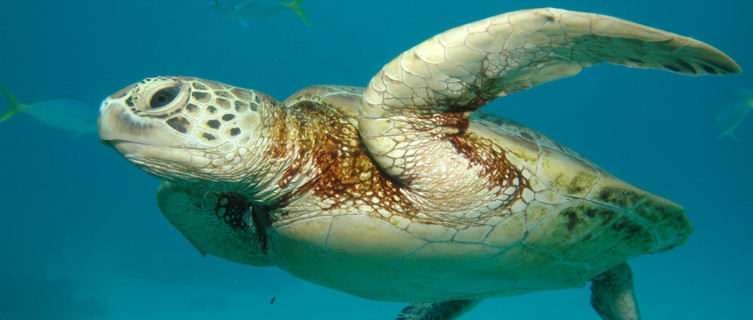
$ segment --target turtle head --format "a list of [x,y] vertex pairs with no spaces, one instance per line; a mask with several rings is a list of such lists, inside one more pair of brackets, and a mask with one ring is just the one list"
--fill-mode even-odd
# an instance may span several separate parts
[[207,80],[182,77],[157,77],[146,79],[125,88],[104,100],[100,109],[98,124],[99,135],[102,142],[114,148],[128,160],[149,173],[174,183],[211,182],[226,185],[224,191],[235,191],[226,187],[228,183],[246,186],[255,184],[248,176],[266,161],[260,153],[277,143],[269,131],[283,122],[276,118],[283,110],[272,97],[256,91],[243,89]]
[[274,161],[264,156],[269,149],[279,149],[279,139],[283,139],[284,109],[271,97],[262,93],[201,79],[180,77],[158,77],[146,79],[125,88],[104,100],[99,112],[98,129],[101,141],[112,147],[128,160],[149,173],[165,180],[157,194],[160,211],[203,254],[210,254],[238,262],[255,265],[269,265],[266,253],[266,215],[262,205],[254,207],[252,200],[262,202],[267,199],[258,196],[259,190],[269,185],[267,175],[274,172]]

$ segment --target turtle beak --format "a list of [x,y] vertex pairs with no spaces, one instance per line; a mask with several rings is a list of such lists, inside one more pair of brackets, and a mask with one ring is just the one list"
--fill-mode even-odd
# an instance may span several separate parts
[[120,99],[121,99],[131,92],[132,89],[136,87],[136,84],[132,84],[115,93],[104,99],[100,107],[99,113],[97,121],[97,126],[100,139],[100,142],[108,146],[113,147],[113,144],[111,138],[113,136],[112,132],[107,125],[103,125],[103,114],[107,114],[112,111],[111,104]]
[[121,150],[117,147],[125,141],[132,140],[132,135],[129,131],[136,127],[126,112],[115,103],[108,98],[104,100],[100,109],[97,124],[99,137],[101,143],[115,149],[120,153],[124,155],[128,154],[127,150]]
[[133,115],[128,108],[123,105],[120,99],[114,100],[107,98],[103,102],[100,108],[97,124],[100,141],[104,144],[110,146],[115,146],[121,142],[127,142],[139,144],[150,145],[157,147],[176,147],[176,141],[178,138],[170,134],[171,130],[165,130],[165,125],[159,121],[146,117],[141,117]]
[[99,112],[97,120],[97,126],[99,138],[101,143],[110,147],[113,147],[112,141],[111,136],[112,138],[112,132],[108,129],[107,125],[103,125],[103,114],[105,114],[109,108],[109,98],[103,101],[101,106]]
[[100,141],[103,144],[111,147],[124,156],[128,156],[138,152],[141,139],[137,139],[141,134],[133,132],[138,128],[143,127],[136,124],[136,119],[132,119],[127,110],[119,105],[116,100],[114,101],[107,97],[103,102],[100,108],[97,124]]

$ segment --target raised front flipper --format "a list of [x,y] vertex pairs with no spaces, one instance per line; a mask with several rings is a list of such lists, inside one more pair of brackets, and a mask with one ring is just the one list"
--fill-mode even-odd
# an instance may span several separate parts
[[[712,74],[721,75],[740,72],[738,65],[723,53],[704,43],[678,35],[607,16],[554,9],[532,9],[503,14],[446,31],[405,52],[389,63],[373,78],[365,92],[358,126],[364,143],[383,170],[399,181],[417,191],[430,192],[443,185],[464,189],[464,168],[475,165],[466,154],[477,149],[472,143],[460,142],[451,138],[467,135],[468,115],[492,99],[549,81],[575,75],[583,68],[603,62],[646,68],[657,68],[690,75]],[[481,161],[490,154],[477,156]]]
[[262,210],[255,210],[242,197],[232,193],[217,193],[185,185],[164,182],[160,185],[157,195],[158,204],[161,211],[168,221],[180,231],[202,255],[209,254],[240,263],[258,266],[266,266],[271,264],[266,253],[265,223]]

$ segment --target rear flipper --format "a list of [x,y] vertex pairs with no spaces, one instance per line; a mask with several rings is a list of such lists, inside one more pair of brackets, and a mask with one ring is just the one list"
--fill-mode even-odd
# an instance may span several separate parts
[[397,316],[396,320],[452,320],[458,318],[476,306],[481,300],[453,300],[449,301],[436,303],[414,303],[403,309],[401,313]]
[[632,271],[625,262],[601,274],[593,279],[591,288],[592,292],[591,303],[596,312],[605,320],[639,320],[640,316],[637,303],[634,292]]

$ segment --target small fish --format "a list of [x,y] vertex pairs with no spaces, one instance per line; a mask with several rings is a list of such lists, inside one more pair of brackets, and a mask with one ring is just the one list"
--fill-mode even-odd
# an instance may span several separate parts
[[8,100],[9,105],[6,111],[0,115],[0,123],[20,112],[28,115],[47,126],[79,134],[97,134],[97,119],[98,113],[97,109],[79,100],[70,98],[61,98],[41,101],[29,104],[25,104],[19,101],[4,87],[0,84],[0,89]]
[[270,17],[278,15],[287,10],[291,10],[297,14],[307,25],[311,26],[311,22],[307,17],[301,6],[303,0],[294,0],[287,2],[281,0],[269,1],[249,0],[239,4],[226,7],[220,4],[219,0],[215,0],[212,4],[214,10],[224,16],[238,19],[242,25],[247,26],[245,19],[249,19]]
[[716,139],[719,140],[726,136],[733,140],[738,141],[738,137],[733,132],[753,108],[753,99],[751,92],[742,93],[746,96],[743,100],[722,109],[715,114],[715,122],[721,132]]
[[276,297],[272,297],[269,303],[270,304],[274,304],[275,300],[276,302]]

